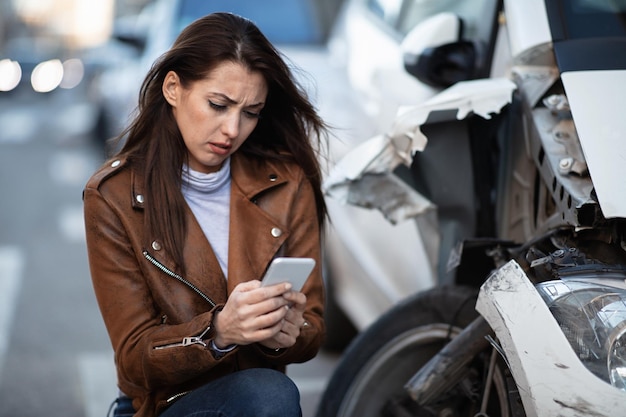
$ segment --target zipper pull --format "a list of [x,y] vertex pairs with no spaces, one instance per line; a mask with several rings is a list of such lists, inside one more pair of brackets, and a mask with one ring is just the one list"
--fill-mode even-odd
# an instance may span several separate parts
[[204,336],[212,329],[210,324],[200,335],[191,337],[184,337],[181,342],[172,343],[167,345],[158,346],[154,347],[155,350],[159,350],[167,348],[176,347],[180,347],[189,346],[195,344],[199,344],[206,348],[208,344],[203,341]]
[[159,350],[176,347],[184,347],[189,346],[195,344],[199,344],[206,348],[208,344],[206,344],[199,335],[195,337],[184,337],[182,341],[165,345],[157,346],[152,349]]
[[194,344],[199,344],[206,348],[207,344],[202,340],[200,336],[196,336],[194,337],[184,337],[182,342],[182,346],[188,346]]

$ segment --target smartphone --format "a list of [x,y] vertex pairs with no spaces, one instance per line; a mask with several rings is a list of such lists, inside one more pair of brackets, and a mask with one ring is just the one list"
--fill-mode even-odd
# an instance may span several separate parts
[[285,282],[291,282],[293,291],[300,291],[308,278],[316,263],[313,258],[285,257],[274,258],[262,280],[262,285],[267,286]]

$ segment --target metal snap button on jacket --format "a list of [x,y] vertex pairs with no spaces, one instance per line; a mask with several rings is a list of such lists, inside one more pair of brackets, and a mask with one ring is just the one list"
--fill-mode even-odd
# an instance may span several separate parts
[[275,227],[271,229],[271,235],[276,238],[281,236],[282,234],[282,230],[278,228]]

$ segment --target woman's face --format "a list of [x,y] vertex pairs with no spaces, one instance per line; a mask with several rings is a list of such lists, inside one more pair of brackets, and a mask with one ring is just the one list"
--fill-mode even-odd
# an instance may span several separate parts
[[266,82],[259,72],[251,72],[241,64],[227,61],[220,64],[204,79],[194,82],[187,88],[183,87],[177,74],[171,71],[167,74],[163,84],[163,93],[165,98],[172,107],[174,116],[189,154],[189,168],[204,173],[216,172],[220,168],[224,160],[235,152],[244,142],[257,125],[260,113],[266,101],[268,90]]

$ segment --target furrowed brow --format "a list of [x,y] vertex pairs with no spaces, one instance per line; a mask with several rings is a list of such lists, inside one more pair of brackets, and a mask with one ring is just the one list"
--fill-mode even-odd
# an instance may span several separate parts
[[[228,104],[233,105],[240,104],[235,100],[222,93],[216,93],[214,94],[222,98]],[[256,108],[262,107],[266,104],[264,102],[261,102],[257,103],[246,106],[246,108],[251,108],[255,109]]]

